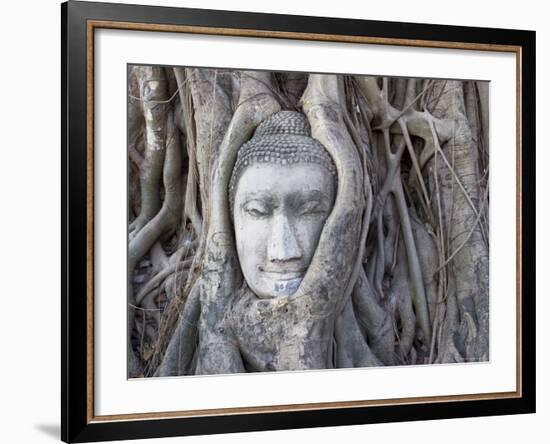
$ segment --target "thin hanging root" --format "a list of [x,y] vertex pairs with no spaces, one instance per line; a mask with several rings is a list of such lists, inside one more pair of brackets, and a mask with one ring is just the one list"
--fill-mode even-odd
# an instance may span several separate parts
[[[151,325],[147,330],[147,335],[150,342],[154,342],[154,339],[158,336],[158,332],[160,332],[162,317],[161,309],[159,308],[155,299],[161,291],[159,287],[156,287],[151,289],[148,293],[142,296],[140,301],[142,309],[155,321],[156,326],[154,329]],[[177,266],[173,271],[173,273],[167,276],[167,279],[174,275],[175,273],[179,273]],[[182,272],[184,280],[188,275],[186,271]],[[154,279],[161,276],[156,275]]]
[[151,330],[147,328],[147,335],[152,342],[160,330],[161,318],[161,313],[157,306],[155,299],[159,294],[162,284],[166,282],[175,275],[181,275],[182,280],[187,278],[189,268],[193,260],[190,258],[182,262],[180,260],[187,247],[183,247],[173,254],[171,258],[176,257],[176,261],[169,264],[146,283],[142,288],[136,297],[136,303],[145,309],[154,320],[156,324],[153,335],[150,334]]
[[397,239],[400,227],[398,222],[396,221],[397,217],[395,217],[395,212],[391,199],[389,203],[385,208],[384,216],[387,218],[387,235],[384,242],[385,257],[384,270],[385,274],[391,275],[391,271],[395,263],[395,256],[397,245]]
[[[439,276],[437,288],[437,296],[435,312],[432,329],[433,334],[428,363],[434,363],[437,356],[436,354],[441,348],[441,339],[443,332],[443,325],[446,308],[445,301],[447,297],[447,290],[448,281],[446,267],[439,267],[438,272]],[[446,252],[446,245],[444,237],[443,214],[441,203],[441,197],[439,181],[438,162],[438,151],[434,149],[433,179],[435,188],[435,197],[437,205],[437,219],[438,225],[436,232],[438,259],[439,264],[443,263]],[[451,187],[455,186],[452,182]],[[450,220],[450,214],[447,219]],[[452,205],[451,206],[451,215],[452,213]],[[447,233],[449,236],[450,229]]]
[[[429,123],[433,141],[434,146],[437,151],[441,156],[445,164],[452,174],[453,177],[460,189],[476,217],[476,224],[474,224],[474,228],[479,222],[480,216],[479,213],[483,213],[477,209],[457,174],[455,170],[451,165],[448,160],[441,148],[437,133],[434,126],[431,120]],[[480,231],[485,241],[488,245],[488,236],[484,230],[484,226],[480,223]]]
[[429,319],[429,315],[421,268],[415,242],[412,231],[411,223],[405,199],[401,181],[396,179],[392,193],[394,195],[402,229],[403,239],[406,249],[409,268],[409,274],[413,292],[413,300],[418,321],[424,336],[425,343],[429,344],[431,340],[431,331]]
[[391,299],[396,303],[396,310],[401,321],[401,331],[397,333],[398,343],[402,361],[406,362],[414,341],[417,321],[413,308],[413,302],[411,297],[410,274],[407,264],[407,255],[403,243],[400,242],[398,248],[398,258],[396,267],[393,275],[391,287]]
[[[441,205],[441,197],[439,185],[439,180],[438,165],[437,161],[438,157],[438,152],[439,151],[435,150],[434,158],[433,177],[436,193],[436,198],[438,218],[438,234],[439,246],[438,250],[439,254],[439,263],[442,264],[446,253],[446,245],[444,240],[443,215],[443,211]],[[442,272],[442,277],[444,280],[440,279],[440,286],[446,285],[446,273],[442,271],[440,266],[440,272]],[[448,230],[449,235],[450,230]],[[450,216],[448,219],[450,220]]]
[[189,219],[198,238],[201,236],[202,226],[203,222],[197,207],[198,189],[199,175],[197,167],[196,152],[196,142],[195,127],[193,119],[193,105],[191,95],[187,86],[187,82],[184,68],[174,68],[174,73],[178,86],[179,97],[186,130],[186,143],[189,166],[185,195],[184,212],[184,217]]
[[446,309],[446,304],[445,304],[448,294],[446,287],[447,280],[446,277],[446,269],[439,270],[439,280],[437,290],[437,297],[436,306],[432,329],[432,341],[430,349],[429,359],[428,364],[434,363],[436,356],[436,350],[440,350],[441,344],[441,339],[443,331],[443,325]]
[[415,171],[418,182],[420,185],[422,193],[421,196],[424,198],[421,201],[423,207],[430,220],[433,220],[433,216],[432,212],[430,208],[430,201],[426,187],[421,173],[419,164],[418,159],[414,150],[407,126],[404,120],[401,118],[397,120],[401,128],[402,133],[405,140],[408,151],[411,158],[414,171]]
[[128,151],[129,157],[132,161],[137,167],[140,174],[145,167],[145,158],[138,149],[137,146],[139,142],[140,137],[137,137],[138,141],[137,139],[134,143],[129,142],[128,147]]
[[[158,308],[156,303],[154,299],[156,295],[156,292],[152,292],[142,301],[142,305],[143,306],[136,308],[142,312],[146,321],[145,324],[145,330],[144,334],[146,339],[148,343],[153,344],[156,338],[161,317],[161,309]],[[155,326],[153,326],[149,320],[154,320]]]
[[390,275],[392,275],[393,274],[397,264],[398,258],[398,249],[400,238],[400,224],[398,223],[397,225],[395,237],[393,245],[392,261],[391,266],[389,270]]
[[408,292],[396,296],[399,298],[397,307],[401,324],[401,331],[398,342],[400,353],[401,351],[401,359],[407,364],[407,357],[411,350],[414,341],[415,333],[415,316],[411,302],[410,296]]
[[161,319],[158,330],[157,341],[155,342],[152,356],[148,363],[147,374],[152,375],[161,363],[171,340],[176,336],[175,331],[178,325],[178,321],[181,313],[187,309],[187,303],[190,299],[190,294],[194,287],[198,285],[198,274],[193,272],[196,263],[200,262],[202,255],[199,248],[193,257],[193,262],[190,270],[187,276],[185,283],[182,287],[177,297],[172,298],[164,310]]
[[139,306],[145,296],[153,291],[156,287],[160,286],[162,282],[175,272],[180,271],[186,269],[190,266],[192,261],[190,258],[181,263],[172,264],[166,267],[158,273],[145,284],[135,298],[135,303]]
[[[401,181],[400,166],[400,157],[391,153],[391,148],[388,129],[383,130],[386,156],[388,167],[388,176],[395,168],[394,180],[390,190],[394,196],[397,208],[404,241],[407,253],[411,283],[413,290],[413,300],[419,324],[425,337],[425,341],[429,344],[431,339],[431,332],[428,309],[422,274],[412,230],[409,213],[406,203]],[[403,149],[397,152],[402,155]]]
[[[168,303],[163,312],[159,329],[158,338],[154,346],[153,354],[148,363],[147,371],[150,376],[160,364],[177,327],[180,314],[185,308],[190,293],[195,285],[198,285],[203,259],[203,254],[205,246],[205,236],[199,238],[195,238],[189,247],[193,251],[192,256],[192,263],[189,272],[185,281],[180,287],[180,291]],[[185,252],[181,253],[181,257],[187,257],[189,251],[185,246],[181,247]],[[180,253],[175,252],[170,259],[171,262],[173,257],[179,257]]]
[[381,300],[384,298],[383,284],[385,257],[384,239],[383,220],[383,207],[378,213],[376,222],[377,226],[377,250],[375,270],[374,281],[374,286]]
[[388,129],[384,129],[383,133],[385,148],[385,154],[387,167],[386,177],[382,188],[378,194],[376,201],[375,208],[373,212],[376,216],[377,238],[378,251],[375,272],[374,286],[380,297],[384,297],[382,285],[384,271],[385,257],[384,244],[383,213],[387,198],[391,190],[397,174],[399,174],[401,158],[405,148],[405,142],[402,138],[394,155],[391,151],[390,134]]
[[191,263],[182,270],[178,267],[173,274],[166,278],[164,285],[166,295],[169,301],[170,300],[174,299],[178,293],[185,289],[185,285],[191,273],[189,271],[192,267],[195,260],[195,252],[197,244],[196,238],[194,241],[184,241],[182,246],[181,246],[172,254],[168,260],[169,264],[181,264],[181,260],[188,258]]
[[395,154],[387,147],[391,147],[389,130],[385,129],[383,131],[385,150],[385,155],[387,167],[386,176],[382,187],[376,199],[376,205],[373,214],[378,214],[383,210],[387,197],[391,190],[398,172],[400,176],[400,166],[401,160],[406,144],[405,140],[402,138],[400,139]]
[[482,204],[480,208],[480,212],[477,215],[475,220],[465,238],[462,243],[458,246],[456,248],[444,262],[439,266],[438,271],[442,269],[451,262],[451,261],[469,241],[476,228],[479,223],[482,214],[482,210],[485,205],[487,201],[489,192],[488,186],[485,191]]

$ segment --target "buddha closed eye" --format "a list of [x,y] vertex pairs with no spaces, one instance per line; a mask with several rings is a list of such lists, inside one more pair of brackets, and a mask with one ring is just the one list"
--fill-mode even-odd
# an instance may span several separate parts
[[258,297],[267,298],[291,295],[297,290],[308,268],[317,246],[325,222],[333,207],[336,191],[336,169],[331,157],[322,145],[310,135],[309,123],[303,114],[291,111],[282,111],[274,114],[260,124],[251,139],[239,149],[229,187],[229,198],[235,233],[236,246],[242,272],[249,287]]

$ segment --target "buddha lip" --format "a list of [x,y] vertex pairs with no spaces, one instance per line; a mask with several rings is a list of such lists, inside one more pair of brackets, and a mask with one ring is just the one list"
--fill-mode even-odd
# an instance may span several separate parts
[[265,269],[261,267],[260,266],[260,271],[264,272],[263,273],[275,275],[280,279],[293,279],[304,276],[305,270],[281,270]]

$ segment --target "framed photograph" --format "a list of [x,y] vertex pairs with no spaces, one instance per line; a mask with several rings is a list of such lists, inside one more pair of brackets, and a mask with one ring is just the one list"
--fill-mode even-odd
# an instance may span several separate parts
[[67,443],[509,414],[535,412],[535,32],[526,31],[70,1],[62,4],[62,439]]

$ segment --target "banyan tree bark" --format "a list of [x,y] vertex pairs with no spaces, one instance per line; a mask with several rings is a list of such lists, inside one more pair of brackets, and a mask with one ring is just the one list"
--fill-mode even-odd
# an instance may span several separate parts
[[[130,171],[128,371],[130,377],[221,373],[480,361],[489,359],[488,224],[488,88],[483,82],[466,82],[187,68],[129,67],[129,126],[128,151]],[[237,258],[227,192],[238,150],[267,116],[284,109],[302,112],[310,123],[312,136],[326,148],[336,165],[338,180],[336,199],[304,279],[293,295],[261,300],[246,285]]]
[[448,252],[445,262],[449,264],[449,279],[453,280],[452,291],[458,310],[455,315],[446,317],[442,329],[443,352],[439,358],[440,363],[455,360],[489,360],[489,266],[488,231],[481,219],[488,204],[488,184],[484,190],[480,183],[482,173],[479,169],[479,146],[482,142],[472,129],[484,123],[466,115],[465,98],[465,89],[474,89],[474,85],[448,81],[436,85],[440,96],[433,106],[432,112],[453,122],[453,136],[442,150],[434,133],[436,149],[434,153],[433,168],[437,173],[440,186],[441,210],[448,233]]
[[236,159],[238,148],[250,138],[255,127],[269,115],[279,110],[280,106],[269,90],[270,73],[244,72],[241,78],[239,102],[220,147],[220,152],[213,176],[212,196],[209,203],[211,215],[208,229],[200,288],[201,315],[199,325],[199,335],[197,373],[227,373],[244,371],[243,363],[236,342],[234,334],[229,328],[226,315],[230,312],[229,307],[240,284],[239,280],[238,265],[229,218],[229,210],[227,193],[232,167]]

